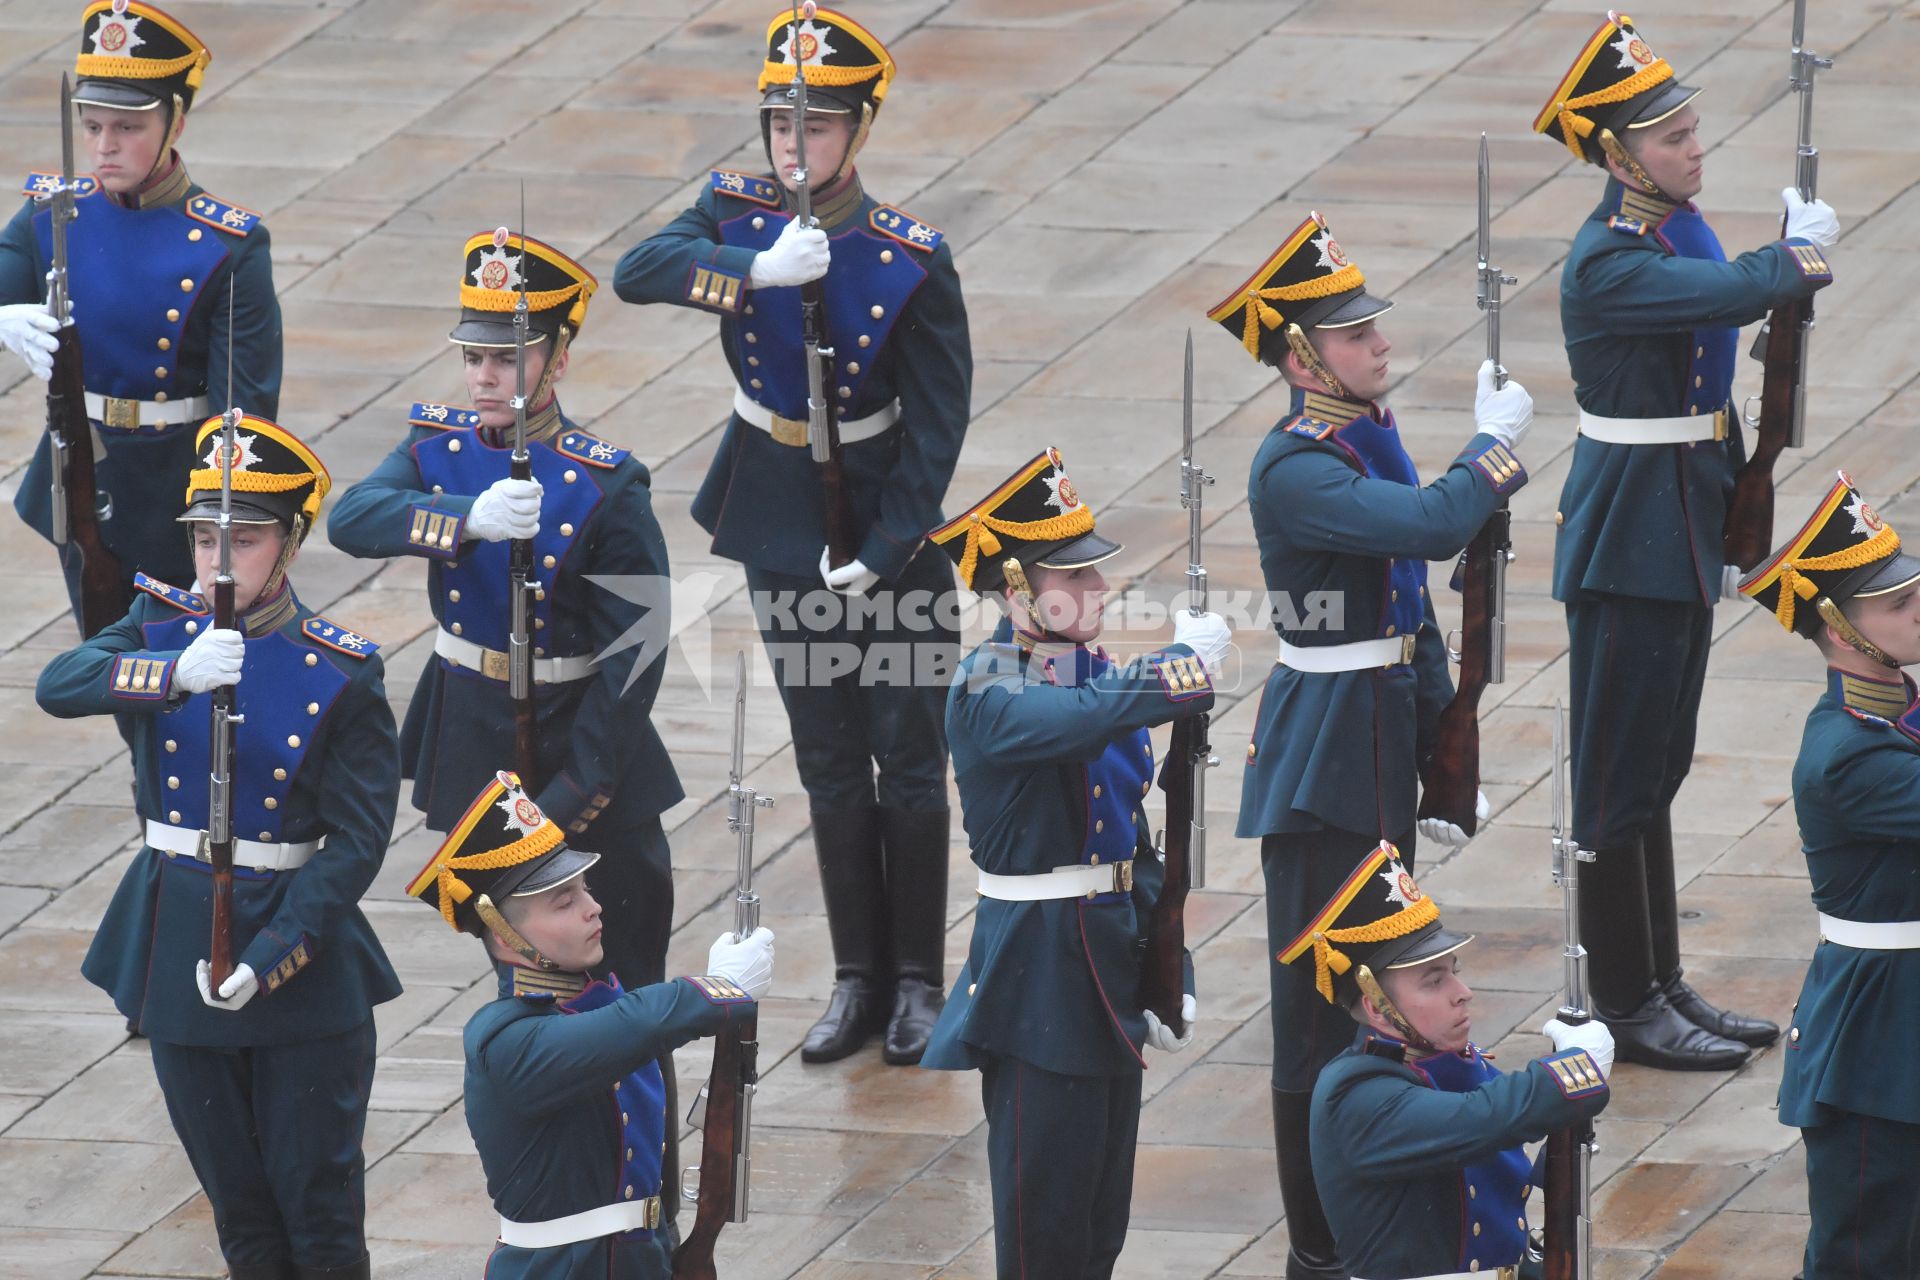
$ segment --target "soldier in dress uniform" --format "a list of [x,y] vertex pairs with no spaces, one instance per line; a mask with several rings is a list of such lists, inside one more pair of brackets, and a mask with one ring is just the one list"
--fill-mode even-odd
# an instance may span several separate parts
[[[247,414],[238,426],[232,502],[232,570],[237,629],[216,628],[207,597],[141,575],[128,617],[48,663],[37,683],[39,705],[59,717],[112,714],[131,720],[138,807],[147,843],[125,873],[85,958],[83,972],[147,1038],[170,1117],[212,1207],[223,1255],[234,1280],[346,1280],[370,1275],[365,1242],[362,1138],[376,1052],[372,1009],[402,989],[358,903],[382,865],[397,806],[399,754],[375,643],[301,605],[287,574],[331,484],[325,467],[299,439],[270,421]],[[233,974],[214,990],[208,964],[212,890],[207,844],[212,689],[235,684]],[[184,513],[200,583],[212,583],[219,563],[220,418],[200,426]]]
[[1315,1172],[1342,1255],[1354,1274],[1373,1280],[1459,1280],[1487,1275],[1513,1280],[1527,1241],[1525,1208],[1532,1168],[1521,1145],[1589,1119],[1606,1107],[1613,1041],[1603,1022],[1573,1026],[1553,1018],[1542,1028],[1556,1051],[1512,1074],[1502,1073],[1471,1042],[1470,990],[1459,974],[1459,953],[1473,938],[1444,927],[1437,904],[1419,889],[1396,848],[1383,841],[1280,953],[1281,963],[1297,965],[1329,1007],[1343,1007],[1360,1026],[1351,1046],[1321,1072],[1313,1094],[1312,1127]]
[[1902,550],[1899,539],[1842,472],[1805,527],[1741,583],[1741,592],[1770,610],[1787,630],[1812,639],[1828,667],[1826,687],[1808,716],[1793,777],[1795,809],[1822,932],[1787,1033],[1779,1106],[1780,1122],[1800,1128],[1804,1137],[1811,1223],[1804,1259],[1804,1280],[1920,1275],[1920,1080],[1910,1068],[1914,1011],[1920,1008],[1920,710],[1920,689],[1900,669],[1920,662],[1920,562]]
[[[917,1063],[943,999],[948,810],[942,704],[960,647],[950,569],[922,538],[936,524],[968,421],[972,364],[964,302],[950,252],[939,230],[865,193],[854,162],[893,79],[894,61],[876,37],[848,17],[822,8],[791,32],[789,9],[769,22],[759,118],[774,175],[717,171],[693,207],[620,259],[613,287],[625,301],[693,306],[720,314],[722,347],[737,381],[731,417],[692,510],[719,555],[742,563],[793,732],[797,769],[807,793],[836,963],[836,984],[827,1010],[802,1043],[803,1060],[822,1063],[851,1055],[882,1025],[888,1063]],[[837,357],[826,394],[837,415],[854,562],[829,566],[820,471],[807,449],[808,383],[798,286],[823,279],[825,331]],[[801,227],[793,214],[795,66],[803,67],[807,94],[806,148],[816,229]]]
[[[1249,279],[1209,312],[1254,358],[1277,368],[1293,387],[1290,412],[1265,438],[1251,466],[1249,501],[1280,644],[1280,658],[1267,678],[1247,758],[1237,835],[1261,841],[1270,945],[1277,951],[1384,838],[1412,853],[1417,791],[1452,684],[1427,584],[1427,561],[1455,558],[1501,502],[1527,481],[1514,449],[1532,420],[1532,398],[1514,381],[1497,388],[1491,361],[1480,369],[1475,434],[1445,473],[1423,487],[1389,410],[1378,402],[1388,386],[1388,341],[1377,322],[1392,304],[1366,291],[1364,278],[1317,212],[1308,217]],[[1351,1028],[1296,969],[1270,965],[1274,1054],[1272,1106],[1279,1178],[1290,1232],[1289,1280],[1346,1276],[1315,1190],[1308,1124],[1314,1078],[1351,1041]],[[1422,821],[1422,835],[1463,846],[1467,836],[1451,823]]]
[[1209,710],[1214,698],[1209,672],[1226,654],[1231,635],[1218,615],[1175,612],[1175,644],[1122,664],[1096,645],[1107,586],[1097,566],[1122,548],[1095,532],[1094,514],[1075,490],[1057,450],[1048,449],[963,515],[928,535],[957,565],[963,586],[1005,600],[1009,617],[962,662],[948,698],[947,727],[981,897],[967,960],[922,1061],[930,1069],[982,1071],[998,1262],[1001,1279],[1090,1280],[1110,1276],[1127,1232],[1146,1043],[1170,1052],[1187,1047],[1195,1014],[1189,956],[1181,1037],[1139,1004],[1148,917],[1164,883],[1143,805],[1154,775],[1149,727]]
[[1701,190],[1704,147],[1697,137],[1696,88],[1681,84],[1625,17],[1609,14],[1555,90],[1533,127],[1608,174],[1602,200],[1577,233],[1560,282],[1562,324],[1580,412],[1579,435],[1561,499],[1552,592],[1566,607],[1570,637],[1574,832],[1599,858],[1583,877],[1581,935],[1592,952],[1592,998],[1616,1036],[1622,1060],[1669,1069],[1725,1069],[1778,1037],[1774,1023],[1713,1007],[1684,980],[1678,939],[1671,806],[1690,766],[1716,600],[1733,594],[1740,570],[1724,563],[1722,546],[1727,500],[1746,449],[1730,400],[1738,328],[1831,282],[1821,250],[1838,236],[1832,209],[1787,192],[1786,236],[1729,262],[1693,199]]
[[602,856],[570,847],[561,829],[527,794],[516,775],[502,771],[486,784],[407,891],[438,910],[451,927],[481,938],[499,981],[498,998],[472,1015],[465,1027],[465,1113],[500,1221],[498,1242],[485,1268],[491,1280],[594,1276],[614,1280],[668,1280],[673,1242],[662,1217],[662,1196],[677,1193],[665,1157],[667,1133],[677,1127],[659,1064],[679,1046],[716,1031],[765,992],[773,976],[773,934],[761,927],[742,941],[724,933],[710,950],[707,974],[623,989],[616,975],[590,981],[589,973],[603,971],[601,908],[582,877]]
[[[105,452],[95,466],[102,537],[120,563],[130,591],[136,571],[166,582],[191,582],[194,565],[174,523],[182,509],[180,482],[194,464],[194,427],[235,403],[267,418],[276,416],[282,365],[282,324],[272,279],[268,231],[259,215],[209,193],[190,178],[177,146],[212,53],[186,26],[144,0],[96,0],[84,9],[82,47],[75,67],[80,149],[78,216],[69,227],[69,286],[82,353],[88,413]],[[52,264],[51,213],[32,197],[58,186],[60,174],[29,173],[23,190],[29,198],[0,234],[0,343],[20,353],[41,380],[51,376],[55,321],[46,308],[46,275]],[[41,536],[53,539],[51,489],[55,474],[50,440],[43,437],[14,498],[15,509]],[[78,565],[63,554],[62,565],[78,610]]]
[[[589,882],[607,910],[606,967],[637,986],[661,981],[674,906],[669,845],[659,816],[685,795],[650,715],[663,673],[669,626],[668,554],[651,502],[649,470],[627,451],[582,430],[564,415],[556,393],[598,282],[582,266],[540,240],[497,231],[473,235],[464,247],[459,317],[449,339],[461,348],[471,408],[415,402],[405,437],[371,474],[344,492],[330,516],[329,536],[335,547],[360,558],[416,556],[427,560],[429,605],[440,630],[401,732],[403,763],[429,830],[450,833],[476,793],[514,753],[515,718],[508,683],[510,540],[531,538],[537,591],[533,621],[536,773],[524,781],[576,848],[601,853]],[[516,380],[512,314],[524,282],[529,300],[526,437],[533,479],[510,478]],[[588,581],[602,575],[628,580],[618,589]]]

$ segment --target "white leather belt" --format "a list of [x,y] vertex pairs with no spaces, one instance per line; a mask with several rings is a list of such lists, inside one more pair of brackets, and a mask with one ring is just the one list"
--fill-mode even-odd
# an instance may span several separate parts
[[1727,439],[1727,411],[1723,408],[1710,415],[1703,414],[1662,418],[1610,418],[1580,410],[1579,433],[1605,443],[1633,445],[1673,444]]
[[1099,865],[1061,867],[1046,873],[1018,875],[1001,875],[980,871],[978,875],[978,892],[980,896],[1003,901],[1036,901],[1093,897],[1101,893],[1131,892],[1133,885],[1133,866],[1131,858]]
[[1820,912],[1818,916],[1822,939],[1847,947],[1865,950],[1897,950],[1920,949],[1920,921],[1876,922],[1862,922],[1839,919]]
[[[435,637],[434,652],[454,666],[475,670],[488,679],[506,683],[509,677],[509,656],[506,652],[487,648],[441,629]],[[580,680],[593,674],[593,655],[576,655],[556,658],[534,658],[533,663],[533,679],[536,684],[558,684]]]
[[109,428],[128,430],[144,427],[173,425],[200,421],[209,416],[207,397],[203,395],[162,402],[129,400],[85,391],[84,400],[89,417]]
[[1346,672],[1410,664],[1414,656],[1415,634],[1325,646],[1301,647],[1281,639],[1279,662],[1292,669],[1313,673]]
[[[734,412],[745,421],[770,433],[776,442],[793,447],[807,446],[808,421],[804,419],[792,419],[777,414],[748,396],[745,391],[735,385]],[[864,418],[838,421],[839,441],[844,445],[875,437],[894,425],[899,416],[899,407],[897,401]]]
[[660,1225],[660,1199],[656,1196],[608,1205],[555,1219],[526,1223],[501,1218],[498,1237],[501,1243],[516,1247],[534,1249],[555,1247],[635,1230],[654,1230]]
[[[288,843],[267,843],[236,838],[234,842],[234,864],[258,870],[281,871],[297,869],[306,863],[323,844],[325,840]],[[207,832],[146,820],[145,842],[157,850],[173,855],[193,857],[201,861],[210,861],[210,853],[205,845]]]

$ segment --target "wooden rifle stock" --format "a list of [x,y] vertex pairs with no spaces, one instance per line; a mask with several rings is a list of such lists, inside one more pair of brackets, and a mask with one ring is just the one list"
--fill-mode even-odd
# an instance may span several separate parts
[[707,1094],[697,1205],[694,1222],[673,1254],[671,1280],[717,1280],[714,1252],[721,1229],[732,1219],[735,1205],[742,1087],[755,1081],[757,1048],[757,1005],[735,1009],[727,1025],[715,1036],[713,1062]]
[[1580,1189],[1579,1163],[1582,1144],[1587,1138],[1580,1128],[1568,1128],[1550,1133],[1546,1141],[1543,1165],[1545,1191],[1543,1229],[1544,1246],[1541,1274],[1544,1280],[1577,1280],[1579,1247]]
[[1769,555],[1772,547],[1774,498],[1773,468],[1791,435],[1796,400],[1805,372],[1806,328],[1812,317],[1812,300],[1800,299],[1777,308],[1769,316],[1765,341],[1764,372],[1759,414],[1751,454],[1738,473],[1725,518],[1723,550],[1725,561],[1751,571]]
[[1193,809],[1193,759],[1207,740],[1207,716],[1197,715],[1175,720],[1160,782],[1166,798],[1164,849],[1164,884],[1149,917],[1148,943],[1141,988],[1141,1003],[1177,1035],[1185,1034],[1186,1026],[1182,1016],[1186,958],[1184,912],[1191,884],[1191,840]]
[[[227,779],[225,838],[213,838],[211,831],[208,846],[212,885],[210,959],[210,984],[215,993],[233,972],[232,947],[232,909],[234,882],[232,811],[232,791],[237,755],[231,724],[224,731],[210,734],[210,749],[217,756],[211,762],[211,774]],[[230,577],[215,583],[213,590],[213,624],[216,629],[236,629],[235,585]],[[233,720],[235,693],[234,685],[220,685],[212,691],[214,721]]]
[[[856,559],[857,548],[853,541],[853,519],[846,488],[838,426],[838,410],[831,393],[834,383],[834,353],[824,329],[824,282],[818,279],[802,284],[802,315],[806,349],[817,363],[820,398],[825,407],[828,438],[827,458],[817,461],[822,493],[825,540],[830,568],[840,568]],[[814,383],[810,370],[809,385]]]
[[1424,773],[1418,818],[1439,818],[1457,825],[1469,836],[1476,832],[1480,742],[1478,712],[1481,697],[1492,680],[1493,630],[1499,605],[1499,572],[1507,552],[1510,513],[1502,503],[1468,545],[1461,559],[1462,615],[1459,673],[1455,694],[1442,712],[1431,759]]
[[78,620],[84,640],[124,617],[132,604],[117,556],[106,546],[99,522],[93,434],[85,403],[82,353],[76,327],[69,323],[58,331],[53,371],[47,394],[47,428],[55,446],[55,480],[65,494],[65,528],[55,531],[63,561],[78,560]]
[[[524,697],[513,698],[515,770],[529,789],[538,786],[540,776],[537,771],[537,721],[534,684],[529,671]],[[532,582],[534,550],[531,539],[513,539],[510,544],[510,590],[521,593],[523,601],[522,616],[530,621],[535,615],[535,594]],[[509,473],[514,480],[529,480],[533,477],[530,457],[512,459]]]

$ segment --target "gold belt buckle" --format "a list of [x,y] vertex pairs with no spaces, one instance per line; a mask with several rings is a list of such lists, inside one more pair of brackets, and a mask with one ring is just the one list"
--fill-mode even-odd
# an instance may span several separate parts
[[1715,411],[1713,440],[1717,442],[1724,442],[1728,437],[1729,432],[1728,413],[1727,408],[1723,407]]
[[1114,864],[1115,892],[1131,893],[1134,881],[1132,860],[1128,859]]
[[644,1220],[645,1229],[654,1230],[659,1227],[661,1216],[661,1198],[657,1196],[647,1198],[645,1209]]
[[1416,645],[1416,635],[1412,633],[1407,633],[1400,636],[1400,651],[1398,659],[1387,664],[1388,666],[1401,665],[1410,665],[1413,661]]
[[102,424],[110,428],[124,430],[137,429],[140,425],[140,401],[113,397],[105,397]]
[[793,419],[777,414],[772,414],[771,435],[775,442],[790,447],[805,447],[808,443],[808,435],[809,423],[805,420]]
[[483,648],[480,667],[482,675],[488,679],[505,683],[510,677],[510,659],[506,652]]

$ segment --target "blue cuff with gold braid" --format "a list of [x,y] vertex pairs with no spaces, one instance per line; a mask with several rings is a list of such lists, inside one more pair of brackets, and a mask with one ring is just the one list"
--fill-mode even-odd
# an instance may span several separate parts
[[752,1003],[753,998],[743,989],[726,979],[710,975],[693,976],[689,975],[682,978],[711,1003],[717,1005],[729,1005]]
[[432,506],[416,505],[408,509],[408,544],[422,554],[441,559],[452,559],[459,550],[463,537],[464,515]]
[[1564,1097],[1572,1099],[1595,1095],[1607,1089],[1606,1079],[1591,1055],[1585,1049],[1570,1049],[1540,1060]]
[[1469,455],[1464,459],[1482,472],[1498,495],[1505,496],[1522,486],[1527,478],[1524,467],[1506,445],[1496,440],[1477,454]]
[[1187,655],[1171,655],[1154,660],[1153,665],[1169,699],[1176,702],[1189,700],[1204,695],[1211,690],[1210,680],[1205,665],[1198,657]]
[[177,658],[163,658],[130,654],[116,656],[111,672],[110,685],[114,697],[133,700],[150,701],[165,700],[170,695],[172,674]]
[[690,269],[687,288],[687,303],[725,315],[733,315],[738,309],[741,295],[746,287],[746,275],[731,272],[717,264],[697,262]]
[[[312,962],[311,949],[307,937],[302,933],[280,953],[256,969],[263,991],[268,994],[276,990]],[[264,940],[270,943],[279,940],[263,930],[256,941]]]
[[1811,242],[1800,238],[1793,238],[1781,242],[1781,246],[1802,278],[1817,282],[1830,282],[1833,278],[1831,269],[1819,247]]

